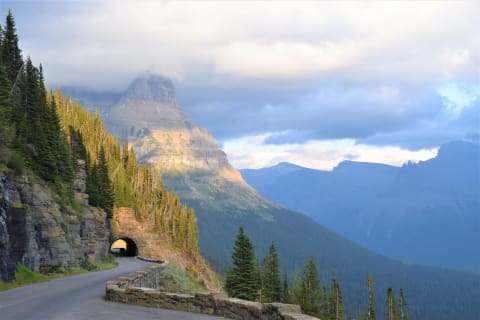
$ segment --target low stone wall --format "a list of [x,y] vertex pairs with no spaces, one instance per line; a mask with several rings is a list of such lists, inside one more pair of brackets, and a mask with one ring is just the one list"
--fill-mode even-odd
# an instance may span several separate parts
[[232,298],[220,298],[211,293],[207,294],[197,293],[194,295],[171,293],[160,291],[159,284],[159,277],[166,265],[159,265],[148,268],[143,271],[138,271],[126,277],[121,277],[114,281],[107,282],[105,299],[110,301],[154,307],[200,313],[220,316],[233,319],[289,320],[312,320],[316,318],[302,314],[299,306],[291,304],[271,303],[261,303]]

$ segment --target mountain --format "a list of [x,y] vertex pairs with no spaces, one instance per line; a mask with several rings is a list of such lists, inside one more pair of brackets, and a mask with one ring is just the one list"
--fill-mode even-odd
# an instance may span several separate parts
[[316,221],[365,246],[370,249],[406,262],[453,268],[480,273],[480,232],[480,148],[480,144],[457,141],[443,145],[434,159],[418,163],[409,163],[400,168],[381,164],[344,161],[330,172],[305,168],[285,163],[281,163],[273,167],[255,170],[241,170],[242,176],[264,196],[291,209],[305,213]]
[[304,265],[310,255],[315,257],[324,283],[335,276],[342,286],[347,311],[354,316],[367,302],[365,281],[371,272],[376,278],[379,312],[383,312],[383,298],[388,286],[403,287],[408,297],[411,314],[414,318],[431,319],[449,319],[459,314],[464,319],[476,319],[480,314],[480,307],[475,302],[480,299],[480,292],[474,288],[480,287],[480,275],[404,264],[374,253],[323,227],[304,215],[285,208],[263,197],[244,181],[239,172],[230,165],[225,154],[218,146],[207,130],[195,126],[181,109],[172,82],[168,79],[151,74],[135,79],[115,105],[100,110],[106,117],[106,121],[112,131],[119,134],[133,145],[141,160],[154,166],[162,173],[165,185],[179,194],[186,205],[194,208],[197,216],[201,252],[220,272],[225,272],[230,263],[233,242],[239,225],[243,225],[254,243],[260,260],[264,255],[271,241],[275,241],[280,256],[281,264],[290,273]]

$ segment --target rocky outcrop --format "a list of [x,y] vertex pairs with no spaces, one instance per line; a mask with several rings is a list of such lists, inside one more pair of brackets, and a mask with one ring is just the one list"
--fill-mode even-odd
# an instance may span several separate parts
[[86,179],[87,177],[85,160],[79,159],[75,159],[75,165],[76,171],[75,169],[74,186],[74,197],[76,201],[80,204],[84,205],[88,205],[89,196],[86,192]]
[[155,226],[154,221],[140,221],[136,218],[134,209],[123,207],[115,208],[113,217],[111,223],[112,237],[114,240],[119,239],[129,239],[133,241],[138,250],[138,256],[142,258],[155,259],[166,259],[166,254],[164,250],[168,241],[167,237],[161,235],[157,232],[155,232]]
[[140,161],[149,163],[156,166],[163,171],[169,170],[186,171],[206,171],[221,175],[225,178],[245,184],[239,173],[229,164],[226,154],[221,150],[214,139],[206,129],[193,125],[187,114],[182,111],[177,99],[172,81],[160,76],[149,75],[135,79],[122,96],[118,103],[112,106],[106,113],[106,117],[109,128],[123,139],[128,139],[133,145]]
[[45,273],[54,272],[86,260],[98,261],[104,258],[108,254],[109,242],[109,230],[106,226],[106,215],[103,210],[85,205],[85,202],[80,203],[77,211],[61,205],[58,196],[51,189],[39,182],[37,178],[27,174],[16,177],[9,182],[6,176],[0,172],[0,205],[1,209],[0,228],[0,276],[5,281],[13,280],[13,267],[18,261],[34,271],[39,271]]
[[311,320],[318,319],[301,313],[301,309],[299,305],[276,303],[261,303],[232,298],[225,298],[215,294],[209,293],[197,293],[194,295],[173,293],[161,291],[158,285],[160,275],[165,266],[163,265],[158,265],[149,268],[143,271],[138,271],[130,276],[118,278],[117,280],[107,282],[106,289],[105,299],[110,301],[148,306],[153,307],[215,315],[232,319],[288,320]]
[[5,281],[10,281],[14,276],[15,267],[13,262],[10,257],[11,253],[10,240],[10,236],[8,232],[8,217],[7,213],[9,209],[10,198],[9,195],[9,187],[8,180],[6,176],[3,172],[0,172],[0,280]]

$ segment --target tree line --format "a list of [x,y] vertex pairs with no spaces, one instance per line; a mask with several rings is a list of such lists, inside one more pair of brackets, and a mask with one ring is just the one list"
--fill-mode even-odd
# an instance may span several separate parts
[[198,250],[198,233],[195,212],[181,203],[177,194],[166,190],[158,173],[150,166],[138,163],[134,150],[126,140],[121,146],[118,138],[111,135],[106,128],[98,112],[92,115],[80,105],[63,96],[60,90],[47,92],[42,66],[34,66],[30,58],[23,59],[19,46],[14,17],[9,10],[4,26],[0,26],[0,165],[5,164],[15,173],[21,173],[29,169],[54,189],[61,197],[65,205],[74,206],[74,189],[75,163],[77,159],[85,160],[87,173],[86,190],[89,196],[89,204],[104,209],[109,219],[113,216],[115,207],[130,207],[134,209],[138,220],[153,222],[155,231],[162,235],[177,248],[195,259],[201,259]]
[[47,94],[42,66],[34,66],[30,58],[23,59],[19,46],[15,23],[12,13],[9,11],[4,26],[0,28],[0,147],[2,151],[2,162],[7,162],[11,168],[17,171],[21,171],[26,167],[31,169],[45,181],[54,186],[58,194],[65,200],[73,200],[73,180],[74,174],[70,151],[64,133],[61,129],[59,119],[55,109],[55,102]]
[[[303,313],[324,319],[335,320],[352,319],[351,315],[345,314],[342,292],[338,281],[333,278],[329,287],[321,284],[319,272],[314,259],[310,257],[301,270],[297,270],[290,282],[286,270],[280,278],[279,257],[274,242],[270,244],[268,252],[260,264],[255,252],[254,245],[240,225],[232,252],[232,267],[227,273],[225,284],[225,289],[231,297],[254,301],[292,303],[300,305]],[[392,288],[388,288],[386,303],[386,320],[408,320],[407,304],[401,288],[398,303]],[[370,275],[367,280],[368,302],[364,310],[359,310],[355,317],[360,320],[376,320],[374,284],[374,276]]]

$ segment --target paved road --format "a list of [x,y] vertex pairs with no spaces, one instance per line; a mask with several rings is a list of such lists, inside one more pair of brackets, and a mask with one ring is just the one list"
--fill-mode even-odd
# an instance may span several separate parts
[[129,274],[134,271],[142,269],[151,264],[132,258],[120,258],[118,267],[112,270],[88,273],[36,284],[6,291],[0,293],[0,320],[84,320],[88,319],[103,320],[111,320],[190,319],[206,320],[219,318],[205,315],[143,307],[104,301],[105,282],[114,279],[119,276]]

